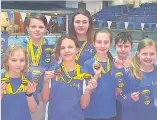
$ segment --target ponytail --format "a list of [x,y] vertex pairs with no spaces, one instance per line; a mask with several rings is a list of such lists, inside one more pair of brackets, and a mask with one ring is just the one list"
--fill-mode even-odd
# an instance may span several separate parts
[[128,72],[131,72],[132,76],[134,76],[137,80],[141,80],[142,78],[142,71],[140,70],[140,66],[139,59],[137,53],[138,52],[135,52],[131,59],[130,63],[126,66],[126,69],[130,71]]
[[109,50],[107,53],[108,58],[112,61],[110,62],[114,62],[114,59],[111,53],[110,52]]

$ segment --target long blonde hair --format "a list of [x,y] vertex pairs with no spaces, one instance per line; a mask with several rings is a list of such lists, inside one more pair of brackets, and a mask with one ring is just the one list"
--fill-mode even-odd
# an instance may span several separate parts
[[131,73],[137,80],[141,80],[142,78],[142,71],[140,69],[140,61],[138,55],[138,54],[140,51],[142,49],[148,46],[154,46],[156,49],[157,52],[157,43],[153,40],[149,38],[145,38],[147,39],[144,39],[141,41],[140,42],[138,45],[137,50],[132,57],[130,62],[126,67],[127,71],[131,72]]
[[18,51],[22,51],[25,55],[26,60],[26,64],[24,70],[21,72],[24,72],[28,70],[28,64],[27,51],[24,47],[19,45],[13,44],[11,46],[10,44],[7,50],[6,49],[2,62],[2,64],[5,70],[8,71],[9,70],[9,66],[7,64],[9,57],[13,55],[14,53]]

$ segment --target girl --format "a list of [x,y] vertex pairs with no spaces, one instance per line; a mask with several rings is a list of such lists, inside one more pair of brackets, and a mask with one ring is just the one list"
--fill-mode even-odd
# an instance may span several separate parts
[[115,46],[117,54],[118,55],[114,58],[121,60],[125,66],[128,62],[129,64],[130,59],[129,55],[132,48],[133,47],[133,43],[131,35],[127,32],[122,32],[120,33],[119,33],[115,39]]
[[120,95],[120,99],[122,103],[123,107],[122,116],[122,120],[156,120],[157,118],[157,107],[154,106],[154,89],[157,88],[157,79],[156,81],[157,75],[157,68],[154,64],[157,58],[157,44],[152,40],[148,38],[143,40],[138,44],[138,46],[137,51],[131,60],[130,64],[126,67],[127,72],[128,71],[126,75],[126,80],[130,82],[131,83],[126,86],[127,89],[121,94]]
[[[30,38],[28,41],[25,41],[21,44],[27,49],[29,61],[29,66],[40,66],[47,69],[54,64],[53,57],[50,58],[52,59],[48,61],[50,62],[45,62],[45,49],[46,49],[45,47],[48,43],[48,41],[47,41],[43,38],[45,33],[47,29],[47,21],[46,17],[42,14],[33,14],[29,16],[26,22],[26,28],[29,34]],[[40,100],[39,105],[38,105],[36,113],[33,113],[32,116],[33,120],[44,120],[45,116],[45,111],[46,105]],[[41,91],[42,87],[42,83],[38,83],[40,84],[37,87],[40,89],[39,94]],[[42,98],[38,98],[40,99]]]
[[[114,120],[116,115],[116,95],[115,90],[117,86],[117,80],[115,76],[115,72],[113,63],[113,59],[109,51],[110,46],[111,48],[112,40],[111,33],[103,29],[100,30],[96,31],[96,32],[94,35],[94,46],[96,50],[96,55],[84,63],[84,69],[90,73],[90,74],[94,74],[95,69],[99,69],[96,67],[98,63],[101,67],[101,73],[98,79],[98,86],[93,92],[91,95],[91,96],[90,100],[87,101],[91,103],[85,103],[90,105],[84,110],[85,117],[85,120]],[[92,63],[93,65],[95,67],[92,67]]]
[[[48,71],[45,73],[44,84],[42,92],[42,97],[44,102],[45,102],[49,101],[48,116],[48,120],[84,120],[84,117],[82,109],[83,108],[87,107],[86,106],[83,101],[86,101],[86,99],[89,95],[93,89],[97,87],[97,84],[96,77],[98,73],[96,73],[95,78],[91,78],[88,83],[87,87],[83,86],[84,80],[86,78],[91,76],[90,74],[84,73],[82,67],[81,69],[80,65],[75,62],[75,58],[78,51],[79,46],[75,38],[68,36],[62,36],[57,42],[55,53],[55,57],[57,61],[61,56],[62,60],[61,64],[54,66],[49,69],[52,71]],[[49,83],[50,81],[51,88],[49,88]]]
[[36,85],[34,82],[32,83],[27,79],[29,78],[25,76],[24,71],[28,70],[27,69],[27,53],[25,49],[21,46],[15,45],[10,45],[6,51],[3,60],[3,65],[6,71],[3,75],[2,73],[1,86],[1,119],[4,120],[32,120],[31,117],[30,112],[35,112],[37,105],[38,100],[37,98],[37,94],[35,93],[36,89]]
[[70,26],[69,32],[70,36],[74,36],[79,42],[80,47],[80,51],[78,53],[76,57],[76,61],[82,66],[86,60],[90,59],[95,53],[95,50],[93,49],[92,40],[93,23],[92,17],[89,12],[90,11],[79,9],[81,10],[79,10],[73,15]]
[[[131,50],[133,46],[133,43],[131,35],[127,32],[122,32],[118,34],[115,39],[115,46],[117,54],[117,57],[116,55],[115,59],[120,60],[121,60],[123,65],[125,66],[126,65],[130,62],[131,57],[129,55]],[[117,99],[117,108],[116,106],[117,110],[117,115],[116,120],[121,120],[121,113],[122,109],[121,104]],[[125,89],[124,85],[122,88],[121,86],[121,90]]]

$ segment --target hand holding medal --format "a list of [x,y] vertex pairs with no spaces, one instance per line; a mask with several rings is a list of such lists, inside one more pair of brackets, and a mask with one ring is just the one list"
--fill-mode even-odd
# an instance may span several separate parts
[[29,82],[27,86],[26,95],[29,97],[33,95],[33,94],[36,90],[36,88],[37,84],[33,82],[34,83]]
[[139,98],[140,92],[139,91],[137,92],[133,92],[131,95],[131,97],[135,102],[139,100]]
[[48,84],[50,80],[55,76],[55,72],[53,71],[45,71],[44,80],[44,82],[48,82]]
[[90,92],[90,93],[96,88],[98,83],[97,84],[97,80],[92,77],[88,82],[88,84],[86,88],[86,91]]
[[94,61],[93,68],[94,72],[96,76],[99,76],[101,74],[102,68],[101,64],[100,63],[96,61],[95,63]]
[[114,64],[115,68],[119,69],[124,67],[123,61],[118,59],[114,59]]

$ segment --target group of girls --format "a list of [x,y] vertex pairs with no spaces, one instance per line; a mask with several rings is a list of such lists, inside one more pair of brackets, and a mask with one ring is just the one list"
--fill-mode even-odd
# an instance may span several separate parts
[[[55,51],[51,58],[52,60],[51,64],[46,64],[42,59],[42,48],[44,44],[47,44],[44,39],[44,33],[46,32],[47,22],[46,18],[40,14],[34,14],[30,16],[26,25],[30,38],[29,40],[24,42],[20,45],[10,45],[5,53],[3,60],[3,65],[6,73],[2,74],[1,90],[2,120],[45,120],[45,109],[47,102],[49,102],[48,109],[48,120],[157,120],[157,108],[154,103],[157,85],[157,68],[155,64],[157,57],[157,43],[149,38],[140,41],[137,50],[131,58],[129,55],[133,45],[132,39],[129,33],[125,32],[119,33],[115,39],[115,48],[117,52],[117,56],[114,59],[109,51],[112,46],[112,34],[107,30],[102,29],[95,32],[93,32],[93,24],[91,14],[86,10],[80,10],[73,15],[70,26],[69,34],[61,37],[56,42]],[[37,84],[31,81],[31,77],[26,74],[30,66],[38,66],[43,67],[46,69],[43,81]]]

